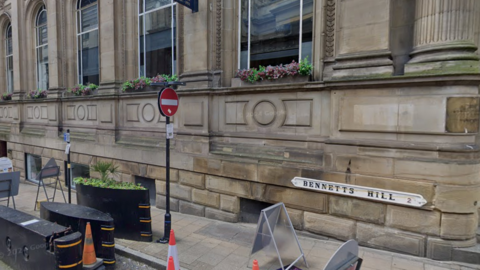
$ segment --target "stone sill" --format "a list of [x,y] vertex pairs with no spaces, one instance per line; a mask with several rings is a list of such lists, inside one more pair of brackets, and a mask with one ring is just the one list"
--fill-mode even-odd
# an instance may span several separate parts
[[443,152],[480,152],[480,146],[473,144],[461,144],[453,145],[434,143],[419,143],[392,141],[381,141],[377,140],[373,141],[363,140],[355,140],[333,139],[329,139],[325,141],[325,144],[336,145],[343,145],[360,146],[367,147],[388,148],[414,150],[436,151]]
[[220,151],[210,151],[210,154],[218,155],[235,157],[262,160],[266,160],[280,162],[289,162],[298,163],[313,164],[317,164],[317,163],[306,161],[305,160],[289,159],[267,155],[255,155],[251,154],[239,153]]

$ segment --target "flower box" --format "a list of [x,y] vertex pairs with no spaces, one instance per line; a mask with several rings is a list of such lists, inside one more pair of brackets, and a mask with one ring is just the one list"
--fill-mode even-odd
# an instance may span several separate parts
[[237,70],[235,77],[232,81],[232,87],[236,87],[258,85],[267,85],[291,83],[303,83],[308,82],[313,70],[313,66],[309,63],[307,57],[298,63],[294,61],[289,64],[284,65],[282,64],[275,66],[259,66],[258,68],[254,68]]
[[234,87],[259,86],[266,85],[289,84],[294,83],[305,83],[309,81],[309,76],[302,76],[298,75],[298,76],[287,77],[275,80],[267,80],[257,81],[253,83],[251,83],[247,81],[243,81],[239,78],[233,78],[232,81],[231,86]]
[[77,204],[93,208],[105,213],[110,214],[114,220],[115,226],[115,237],[136,241],[151,242],[153,238],[152,233],[149,190],[136,190],[116,189],[96,187],[87,185],[76,184]]

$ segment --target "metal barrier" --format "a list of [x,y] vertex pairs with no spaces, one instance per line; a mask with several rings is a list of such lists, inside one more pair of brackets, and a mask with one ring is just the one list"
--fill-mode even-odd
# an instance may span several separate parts
[[16,209],[15,203],[14,196],[18,195],[20,178],[20,172],[6,172],[4,173],[0,173],[0,198],[5,198],[6,196],[6,199],[0,200],[0,202],[5,201],[7,201],[7,207],[9,207],[10,199],[11,196],[13,204],[14,209]]
[[85,231],[87,222],[90,222],[91,226],[95,250],[97,257],[102,258],[105,266],[111,266],[115,265],[116,259],[115,261],[114,220],[110,215],[89,207],[79,205],[50,202],[41,202],[40,212],[41,218],[67,227],[71,227],[72,231],[77,231],[85,235]]
[[43,220],[19,211],[4,206],[0,206],[0,240],[0,259],[13,269],[24,270],[65,269],[65,266],[69,266],[69,269],[82,269],[71,265],[81,262],[82,254],[79,245],[82,241],[82,236],[79,232],[74,232],[69,228]]

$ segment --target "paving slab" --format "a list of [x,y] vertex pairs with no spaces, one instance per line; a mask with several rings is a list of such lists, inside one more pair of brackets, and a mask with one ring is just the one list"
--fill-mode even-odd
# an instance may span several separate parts
[[[247,266],[257,224],[233,223],[223,222],[200,217],[183,214],[172,211],[172,227],[175,232],[181,268],[187,270],[232,270],[237,269],[244,270],[251,269]],[[441,270],[445,269],[464,270],[480,269],[480,265],[467,264],[455,262],[444,262],[364,247],[360,247],[359,255],[364,259],[362,270]],[[153,243],[139,242],[115,238],[117,251],[121,255],[135,259],[156,269],[165,269],[167,259],[168,245]],[[299,241],[304,251],[311,270],[322,270],[337,248],[341,246],[343,242],[303,232],[298,232]],[[39,217],[39,211],[33,211],[37,186],[21,182],[19,195],[14,198],[18,209],[19,210]],[[164,211],[153,207],[151,211],[154,240],[163,237]],[[64,199],[58,193],[55,201],[60,202]],[[72,193],[72,203],[76,203],[76,196]],[[268,269],[264,265],[260,262],[261,269]]]

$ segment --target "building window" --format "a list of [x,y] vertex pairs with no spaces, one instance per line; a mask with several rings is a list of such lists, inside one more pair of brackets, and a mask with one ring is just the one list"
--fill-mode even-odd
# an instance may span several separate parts
[[13,82],[13,58],[12,37],[12,27],[9,23],[6,29],[6,43],[5,41],[6,47],[6,72],[7,92],[9,93],[13,93],[14,89]]
[[[71,173],[72,184],[72,188],[75,189],[75,184],[73,180],[78,177],[86,178],[90,178],[90,169],[89,165],[85,165],[76,163],[71,163],[71,169],[70,173]],[[63,168],[67,168],[67,161],[65,161],[64,164],[65,167]],[[65,186],[67,186],[67,182],[65,180]]]
[[37,64],[37,89],[47,90],[49,87],[49,82],[48,49],[48,41],[47,18],[47,12],[44,5],[40,10],[37,15],[36,24],[36,42]]
[[311,63],[312,47],[313,19],[313,0],[241,0],[239,3],[239,54],[238,69],[258,68],[261,64],[263,66],[285,64],[289,64],[294,60],[298,62],[307,56]]
[[96,0],[79,0],[77,8],[77,42],[78,52],[77,50],[78,58],[78,80],[80,84],[88,84],[90,83],[99,84],[99,46],[98,16],[98,6]]
[[175,18],[176,14],[176,4],[171,0],[139,0],[139,76],[153,77],[160,74],[176,74],[176,22]]
[[40,172],[42,168],[42,160],[40,156],[30,154],[26,154],[26,179],[33,182],[38,182],[37,176]]

